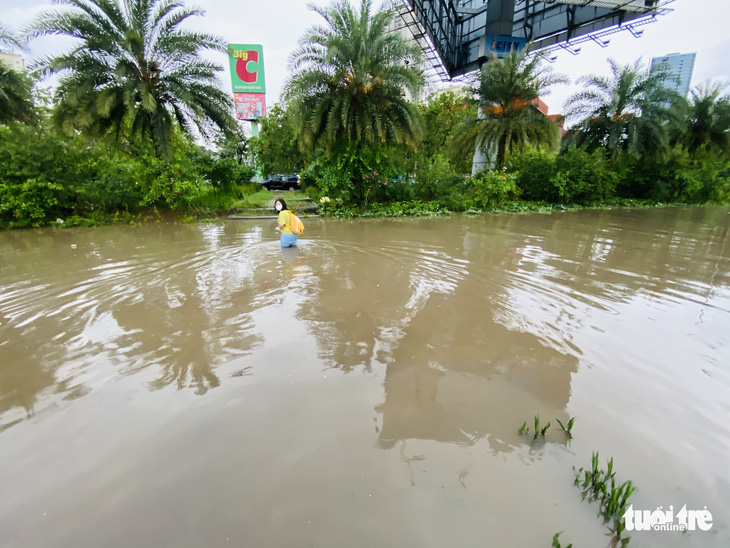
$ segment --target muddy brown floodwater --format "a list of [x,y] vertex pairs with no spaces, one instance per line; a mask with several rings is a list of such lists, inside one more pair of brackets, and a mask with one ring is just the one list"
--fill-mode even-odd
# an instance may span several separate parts
[[[574,468],[590,466],[592,452],[614,460],[617,481],[631,480],[639,487],[632,499],[634,509],[709,510],[714,521],[709,532],[642,531],[631,534],[635,547],[730,547],[730,208],[713,207],[599,211],[393,220],[309,220],[298,249],[280,250],[272,221],[233,221],[202,225],[117,226],[87,229],[0,232],[0,546],[5,547],[485,547],[548,548],[555,533],[577,548],[610,546],[610,533],[573,484]],[[517,432],[536,415],[551,424],[544,441]],[[576,416],[572,440],[567,440],[556,423]]]

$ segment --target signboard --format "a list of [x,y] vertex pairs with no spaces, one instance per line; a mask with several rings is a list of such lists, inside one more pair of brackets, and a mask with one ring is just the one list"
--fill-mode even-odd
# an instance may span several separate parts
[[527,42],[525,38],[510,36],[486,34],[480,39],[478,57],[487,57],[491,55],[495,55],[499,58],[505,57],[511,50],[522,50],[525,46]]
[[262,93],[234,93],[235,113],[236,120],[242,120],[253,121],[257,120],[266,114],[265,109],[265,95]]
[[265,77],[264,72],[263,49],[261,45],[239,44],[228,44],[228,51],[233,94],[242,93],[248,94],[252,93],[265,94]]

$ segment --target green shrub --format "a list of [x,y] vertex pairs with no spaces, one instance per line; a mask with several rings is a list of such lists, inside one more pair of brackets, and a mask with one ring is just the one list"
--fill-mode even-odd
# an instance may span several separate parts
[[20,184],[0,183],[0,227],[5,228],[37,227],[45,225],[58,218],[63,219],[68,211],[62,204],[66,203],[67,192],[61,184],[35,179],[29,179]]
[[558,196],[552,184],[552,180],[556,173],[555,160],[555,155],[542,149],[535,149],[522,154],[515,155],[508,159],[507,171],[516,174],[516,183],[523,199],[531,201],[538,201],[542,200],[557,201]]
[[440,154],[435,154],[432,159],[428,160],[425,159],[419,163],[416,169],[415,174],[416,179],[415,194],[418,198],[424,200],[447,199],[464,190],[464,183],[465,177],[457,172],[444,156]]
[[553,178],[552,183],[558,198],[557,202],[566,203],[579,203],[583,204],[605,200],[615,195],[616,188],[618,181],[618,175],[612,171],[606,159],[604,152],[599,150],[590,153],[585,150],[571,147],[560,154],[555,161],[556,172]]
[[353,180],[353,172],[350,165],[333,157],[329,158],[324,156],[320,156],[312,162],[301,172],[300,176],[302,180],[313,182],[319,190],[319,195],[325,195],[331,198],[339,198],[346,204],[353,203],[357,196],[357,190]]
[[605,200],[615,195],[617,185],[620,179],[618,174],[613,171],[601,150],[589,152],[571,146],[556,157],[546,151],[535,150],[513,157],[508,164],[509,171],[517,173],[517,185],[524,199],[535,201],[543,200],[556,203],[578,203],[585,204]]
[[519,190],[516,183],[517,178],[515,174],[504,171],[484,171],[476,174],[471,180],[471,187],[469,193],[478,207],[483,208],[493,206],[517,199],[519,195]]

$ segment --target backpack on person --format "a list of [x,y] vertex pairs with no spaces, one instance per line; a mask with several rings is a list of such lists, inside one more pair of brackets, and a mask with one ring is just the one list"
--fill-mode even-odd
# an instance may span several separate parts
[[294,214],[289,210],[289,218],[290,220],[288,225],[293,234],[297,235],[301,235],[304,231],[304,225],[300,218]]

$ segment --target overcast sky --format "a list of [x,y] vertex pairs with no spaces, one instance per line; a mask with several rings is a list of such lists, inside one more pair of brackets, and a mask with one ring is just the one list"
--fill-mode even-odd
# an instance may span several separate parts
[[[645,31],[642,37],[637,39],[627,32],[618,33],[611,38],[610,45],[605,49],[594,43],[583,44],[580,55],[574,56],[567,52],[559,52],[557,61],[552,65],[555,71],[567,74],[573,83],[583,74],[608,74],[606,59],[611,57],[624,64],[642,57],[647,65],[652,57],[675,52],[684,53],[697,52],[693,81],[693,86],[707,80],[730,82],[730,31],[727,26],[728,0],[677,0],[668,6],[675,10],[668,15],[661,17],[654,23],[642,27]],[[306,28],[321,21],[318,16],[306,8],[306,2],[299,0],[201,0],[187,2],[203,8],[207,13],[202,17],[189,19],[188,27],[220,35],[230,43],[263,44],[268,106],[277,101],[287,76],[288,57]],[[54,7],[50,0],[0,0],[0,20],[16,32],[42,11]],[[29,51],[23,54],[27,61],[39,55],[66,50],[72,42],[58,37],[48,37],[31,43]],[[559,86],[546,99],[552,113],[560,112],[567,97],[576,90],[574,86]],[[226,56],[222,54],[211,54],[225,69],[219,76],[226,90],[231,90]],[[317,0],[318,5],[329,2]]]

